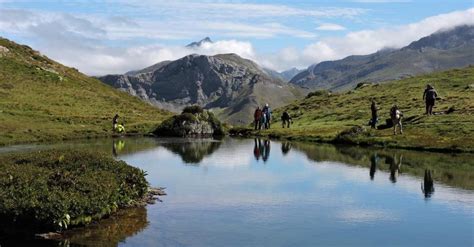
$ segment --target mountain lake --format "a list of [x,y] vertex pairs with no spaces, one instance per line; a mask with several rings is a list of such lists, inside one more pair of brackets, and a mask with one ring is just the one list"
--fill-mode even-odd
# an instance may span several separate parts
[[167,196],[160,196],[161,201],[144,207],[123,210],[109,218],[89,226],[68,231],[64,240],[58,241],[41,240],[24,243],[18,239],[0,240],[0,246],[34,245],[39,246],[397,246],[473,246],[474,204],[474,154],[449,154],[403,150],[339,146],[325,144],[278,141],[263,139],[244,139],[226,138],[222,140],[196,139],[114,138],[66,142],[53,144],[21,145],[0,148],[0,153],[23,152],[40,149],[63,148],[101,150],[146,171],[148,180],[153,187],[166,187]]

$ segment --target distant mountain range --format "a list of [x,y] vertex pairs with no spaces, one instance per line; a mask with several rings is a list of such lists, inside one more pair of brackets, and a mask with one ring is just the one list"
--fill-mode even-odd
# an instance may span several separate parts
[[449,30],[440,31],[414,42],[407,46],[400,49],[387,49],[368,55],[354,56],[350,56],[340,60],[323,62],[313,65],[298,74],[291,79],[290,83],[304,87],[315,89],[346,90],[352,88],[360,82],[383,82],[446,69],[464,67],[474,63],[474,26],[469,26],[465,25]]
[[[161,62],[141,70],[129,72],[123,75],[108,75],[97,78],[105,83],[131,94],[162,108],[177,111],[188,105],[197,104],[207,109],[211,109],[223,120],[235,124],[247,124],[253,119],[253,112],[256,107],[268,103],[272,107],[277,107],[287,104],[296,99],[304,96],[304,92],[301,88],[271,77],[259,66],[250,60],[242,58],[235,54],[223,54],[212,56],[199,55],[193,54],[174,61]],[[198,41],[189,45],[199,45]]]
[[266,68],[264,68],[264,71],[270,76],[275,79],[278,79],[287,82],[291,80],[294,76],[303,71],[296,68],[292,68],[281,72],[278,72],[274,70]]

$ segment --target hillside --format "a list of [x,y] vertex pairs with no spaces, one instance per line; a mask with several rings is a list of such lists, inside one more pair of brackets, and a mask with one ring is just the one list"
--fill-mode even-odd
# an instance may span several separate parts
[[314,89],[327,89],[340,91],[354,88],[359,82],[381,82],[400,79],[422,74],[454,68],[464,67],[474,63],[474,26],[460,26],[453,29],[437,32],[429,36],[413,42],[409,45],[400,49],[387,49],[368,55],[354,56],[350,56],[341,60],[331,61],[327,61],[311,66],[291,79],[290,83]]
[[[312,93],[306,98],[275,110],[274,114],[277,121],[271,130],[259,132],[242,129],[234,129],[231,133],[235,134],[273,136],[271,137],[330,142],[341,142],[421,149],[442,150],[474,151],[474,81],[474,66],[461,69],[455,69],[391,82],[384,84],[365,84],[354,90],[343,93],[330,93],[326,91],[317,91]],[[370,104],[372,97],[379,105],[379,125],[383,124],[389,117],[389,110],[393,104],[398,104],[404,115],[404,135],[393,136],[392,129],[371,130],[367,125],[371,116],[370,109]],[[441,99],[437,101],[434,111],[436,115],[430,116],[424,115],[425,110],[422,95],[427,83],[434,85]],[[279,117],[286,108],[293,118],[294,124],[290,129],[282,129]],[[343,136],[339,134],[355,126],[363,126],[358,133]]]
[[111,135],[112,117],[117,113],[122,117],[118,122],[125,122],[127,133],[144,133],[149,131],[165,118],[170,116],[170,113],[151,106],[136,98],[102,83],[79,72],[75,69],[64,66],[46,57],[26,46],[17,44],[8,40],[0,38],[0,145],[37,141],[48,141],[72,138],[103,136]]
[[296,68],[292,68],[281,72],[279,72],[271,69],[265,68],[262,69],[271,77],[275,79],[280,80],[287,82],[288,82],[296,75],[301,72],[303,71]]
[[235,54],[223,54],[212,56],[199,55],[193,54],[174,61],[162,63],[151,66],[152,70],[145,69],[143,73],[130,73],[123,75],[109,75],[98,78],[103,82],[160,107],[174,111],[179,111],[186,106],[196,104],[206,109],[210,109],[223,121],[235,124],[245,124],[251,121],[255,108],[267,103],[274,107],[278,107],[289,103],[294,100],[303,96],[303,90],[297,87],[271,77],[252,61],[242,58]]

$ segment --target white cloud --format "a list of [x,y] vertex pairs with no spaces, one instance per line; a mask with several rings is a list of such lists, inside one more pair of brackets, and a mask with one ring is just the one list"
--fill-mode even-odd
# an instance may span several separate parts
[[413,41],[429,35],[439,30],[445,30],[456,26],[465,24],[474,25],[474,7],[463,11],[459,11],[433,16],[411,24],[392,27],[373,30],[364,30],[347,33],[345,36],[324,38],[307,46],[300,51],[294,50],[298,54],[292,55],[290,60],[286,53],[282,51],[276,54],[267,56],[260,61],[264,65],[277,70],[281,70],[295,66],[300,68],[305,66],[323,61],[341,59],[350,55],[363,55],[372,53],[385,48],[400,48],[407,45]]
[[320,25],[316,28],[316,30],[327,31],[338,31],[345,30],[346,28],[340,25],[332,23],[324,23]]

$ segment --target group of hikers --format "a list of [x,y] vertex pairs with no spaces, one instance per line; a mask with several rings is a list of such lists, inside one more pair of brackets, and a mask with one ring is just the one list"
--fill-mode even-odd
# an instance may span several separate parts
[[[254,129],[257,130],[261,130],[263,126],[264,129],[269,129],[270,127],[271,122],[272,118],[272,113],[271,109],[268,104],[265,104],[265,105],[262,109],[259,107],[255,110],[254,115]],[[292,119],[288,112],[285,110],[282,114],[281,119],[282,123],[282,127],[285,128],[285,126],[290,129],[290,123],[292,123]]]
[[270,127],[272,115],[272,113],[271,109],[268,104],[265,104],[265,106],[261,108],[259,107],[258,106],[254,113],[254,124],[255,130],[259,130],[263,128],[262,127],[265,129],[269,129]]
[[[433,108],[438,95],[434,87],[428,84],[423,94],[423,100],[425,101],[426,109],[426,115],[433,115]],[[403,134],[402,120],[403,114],[397,105],[395,103],[390,110],[390,116],[391,122],[393,126],[393,132],[395,136],[397,132],[398,127],[400,134]],[[375,129],[378,121],[378,111],[379,109],[375,100],[372,100],[371,107],[371,119],[369,122],[370,126]]]

